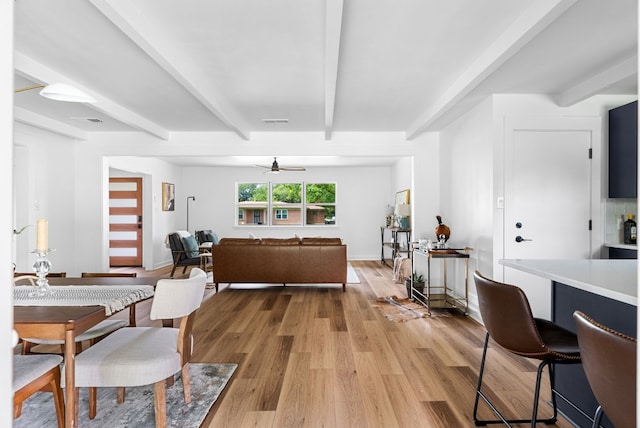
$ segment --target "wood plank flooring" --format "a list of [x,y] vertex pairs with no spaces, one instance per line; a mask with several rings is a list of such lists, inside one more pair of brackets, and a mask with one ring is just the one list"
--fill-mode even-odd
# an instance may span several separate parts
[[[235,427],[371,427],[473,427],[472,413],[478,372],[485,333],[484,328],[473,320],[458,313],[400,323],[390,322],[370,303],[378,297],[390,295],[405,296],[405,285],[392,283],[392,270],[376,262],[352,261],[361,283],[348,285],[344,294],[340,285],[318,286],[221,286],[219,294],[209,289],[196,318],[194,329],[195,345],[193,362],[238,363],[238,369],[203,424],[202,428]],[[507,417],[529,417],[537,368],[533,363],[493,347],[489,351],[485,373],[485,390]],[[548,384],[542,392],[540,416],[550,416]],[[148,324],[148,310],[138,308],[138,325]],[[481,405],[481,418],[494,418],[486,406]],[[573,426],[561,417],[555,426],[563,428]]]

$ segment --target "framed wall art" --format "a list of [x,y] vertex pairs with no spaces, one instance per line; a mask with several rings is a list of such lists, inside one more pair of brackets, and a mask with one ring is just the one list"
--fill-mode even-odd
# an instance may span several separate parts
[[174,211],[175,207],[175,185],[171,183],[162,182],[162,211]]
[[395,200],[395,206],[405,204],[409,205],[410,203],[410,191],[409,189],[405,189],[396,193]]

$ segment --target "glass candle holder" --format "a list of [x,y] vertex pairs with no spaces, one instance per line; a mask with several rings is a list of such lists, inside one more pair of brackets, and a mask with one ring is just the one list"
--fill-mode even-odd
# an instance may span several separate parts
[[53,292],[50,288],[47,277],[47,275],[50,271],[52,265],[47,254],[55,250],[48,249],[46,250],[35,250],[31,252],[37,254],[37,258],[32,266],[38,278],[36,282],[38,288],[30,295],[42,296],[50,294]]

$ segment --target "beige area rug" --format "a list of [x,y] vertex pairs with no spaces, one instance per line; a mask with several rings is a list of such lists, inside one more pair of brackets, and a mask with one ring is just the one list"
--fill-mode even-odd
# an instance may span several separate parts
[[426,307],[407,298],[399,298],[395,296],[387,296],[378,298],[372,302],[372,307],[378,308],[387,319],[394,322],[405,322],[413,319],[434,317],[439,316],[450,316],[449,312],[442,310],[434,310],[430,312]]

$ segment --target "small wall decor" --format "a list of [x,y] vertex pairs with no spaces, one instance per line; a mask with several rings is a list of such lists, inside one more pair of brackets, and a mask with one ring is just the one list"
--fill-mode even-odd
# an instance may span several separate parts
[[403,204],[410,204],[410,191],[409,189],[405,189],[396,193],[395,200],[395,206]]
[[171,183],[162,182],[162,211],[174,211],[175,207],[175,185]]

